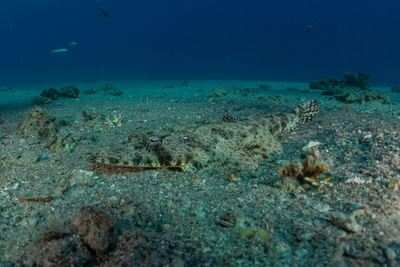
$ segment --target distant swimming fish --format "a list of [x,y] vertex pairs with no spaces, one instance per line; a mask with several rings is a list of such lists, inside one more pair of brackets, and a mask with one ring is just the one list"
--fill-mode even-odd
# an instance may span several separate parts
[[63,53],[68,52],[68,49],[64,48],[58,48],[60,49],[55,49],[51,50],[52,55],[53,54],[58,53]]
[[313,27],[314,27],[314,23],[310,23],[312,24],[308,25],[307,29],[307,33],[310,33]]
[[70,46],[74,46],[78,44],[78,42],[74,41],[67,44]]
[[97,10],[103,14],[105,18],[108,18],[109,16],[109,12],[104,8],[100,8]]

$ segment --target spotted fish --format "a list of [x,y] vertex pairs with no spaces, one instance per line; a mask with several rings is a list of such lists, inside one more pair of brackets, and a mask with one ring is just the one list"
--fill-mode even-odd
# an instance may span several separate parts
[[91,161],[99,165],[118,167],[143,168],[178,168],[185,169],[189,166],[201,168],[215,164],[223,166],[230,164],[237,164],[241,166],[248,166],[266,160],[272,153],[281,153],[283,149],[278,139],[281,135],[301,125],[312,121],[318,113],[319,105],[318,100],[312,100],[301,104],[290,113],[270,115],[266,114],[256,114],[244,119],[231,122],[224,121],[200,125],[196,125],[185,127],[176,127],[169,133],[161,137],[152,137],[140,132],[135,133],[128,143],[120,147],[105,147],[91,157]]

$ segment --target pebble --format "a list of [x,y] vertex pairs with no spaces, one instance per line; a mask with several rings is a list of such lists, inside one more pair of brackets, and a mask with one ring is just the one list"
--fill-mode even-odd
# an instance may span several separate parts
[[388,260],[395,260],[397,256],[395,251],[389,247],[385,249],[385,254]]
[[111,196],[108,200],[107,202],[107,206],[111,208],[115,208],[119,206],[120,202],[121,202],[119,197],[115,196]]
[[346,231],[354,233],[360,233],[363,229],[361,225],[360,225],[356,222],[354,213],[350,215],[346,215],[342,213],[337,213],[333,215],[331,220],[333,224],[341,228]]
[[314,235],[313,233],[304,233],[300,235],[300,237],[299,235],[297,239],[300,241],[307,241],[311,239]]
[[39,155],[35,152],[31,151],[25,151],[21,156],[21,157],[17,159],[17,163],[23,165],[28,165],[36,163],[39,159]]
[[76,171],[71,179],[71,184],[74,185],[79,184],[84,186],[91,187],[95,184],[95,182],[98,177],[94,175],[96,174],[95,173],[91,171],[81,170],[77,170],[79,171]]
[[302,151],[305,152],[309,151],[313,148],[321,145],[321,142],[315,141],[310,141],[307,145],[302,148]]
[[274,247],[274,251],[275,253],[282,254],[287,253],[288,257],[288,255],[290,255],[288,252],[292,249],[291,248],[286,242],[282,241],[278,241],[276,245]]
[[295,253],[296,256],[302,258],[306,255],[308,254],[308,250],[306,249],[298,249],[300,250],[296,250]]

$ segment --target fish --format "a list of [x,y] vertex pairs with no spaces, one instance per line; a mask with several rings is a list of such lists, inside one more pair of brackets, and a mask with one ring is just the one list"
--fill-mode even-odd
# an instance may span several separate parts
[[68,52],[68,49],[64,48],[58,48],[60,49],[55,49],[51,50],[52,55],[53,54],[58,53],[63,53]]
[[109,12],[104,8],[100,8],[97,10],[103,14],[105,18],[108,18],[109,16]]
[[307,29],[307,33],[310,33],[313,27],[314,27],[314,23],[310,23],[312,24],[308,25]]
[[265,160],[272,154],[283,152],[279,139],[281,135],[313,120],[318,113],[319,102],[315,99],[301,104],[290,113],[280,114],[264,114],[258,113],[234,122],[217,122],[213,123],[188,125],[184,127],[178,125],[165,135],[156,134],[163,137],[156,146],[147,146],[155,138],[146,133],[138,132],[132,134],[129,143],[118,145],[113,144],[109,147],[99,148],[96,153],[90,155],[88,161],[98,166],[119,167],[143,169],[178,168],[182,170],[203,168],[211,165],[218,166],[228,166],[233,163],[237,166],[251,166]]
[[74,41],[67,44],[70,46],[73,46],[78,45],[78,42]]

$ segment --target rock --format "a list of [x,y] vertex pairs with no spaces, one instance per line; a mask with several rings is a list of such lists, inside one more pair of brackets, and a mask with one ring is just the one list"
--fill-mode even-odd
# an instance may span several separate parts
[[385,254],[388,260],[390,261],[395,260],[397,256],[395,251],[391,248],[389,247],[385,249]]
[[78,98],[79,96],[79,90],[77,87],[73,86],[67,86],[62,88],[59,91],[53,88],[51,88],[47,90],[43,90],[41,93],[39,97],[37,97],[33,98],[33,103],[37,105],[48,104],[55,100],[59,99],[60,98]]
[[227,92],[223,89],[222,89],[216,88],[218,89],[214,89],[209,96],[210,97],[219,97],[226,96],[227,94]]
[[59,94],[57,90],[53,88],[51,88],[47,90],[43,90],[40,95],[41,97],[46,98],[51,102],[52,100],[56,100],[59,96]]
[[58,94],[60,98],[78,98],[79,96],[79,89],[77,87],[73,86],[68,86],[61,88],[61,89]]
[[116,196],[111,196],[107,201],[107,206],[110,208],[116,208],[120,205],[121,199]]
[[361,215],[363,210],[362,209],[360,210],[354,211],[351,215],[346,215],[342,213],[337,213],[332,216],[331,220],[333,224],[339,227],[348,232],[356,233],[360,233],[363,229],[362,226],[357,223],[355,219],[356,216]]
[[71,184],[72,186],[79,185],[90,187],[93,186],[98,178],[95,174],[94,172],[85,170],[79,170],[74,172],[72,177],[71,178]]
[[32,104],[39,105],[49,104],[51,103],[51,99],[39,96],[40,97],[34,97],[32,101],[34,103]]
[[383,94],[373,91],[368,91],[362,93],[350,92],[338,95],[335,96],[336,100],[349,104],[355,103],[359,104],[363,104],[367,102],[374,101],[378,101],[382,103],[383,104],[392,104],[388,95]]
[[368,81],[370,77],[370,75],[369,74],[359,73],[353,74],[355,73],[346,72],[344,75],[345,80],[344,81],[345,86],[350,87],[354,87],[359,88],[362,90],[364,90],[369,89],[370,85],[369,87]]
[[46,114],[43,109],[39,108],[40,107],[35,107],[30,111],[24,119],[19,125],[17,129],[17,134],[27,138],[32,139],[37,143],[41,143],[46,142],[47,145],[50,145],[55,142],[57,133],[56,125],[55,124],[54,119],[50,119]]
[[270,88],[272,87],[266,84],[260,84],[259,87],[259,89],[266,90],[272,89]]
[[310,82],[309,87],[310,89],[314,89],[329,90],[335,88],[343,88],[343,82],[339,80],[332,78],[329,77],[322,80]]
[[308,254],[308,250],[306,249],[298,249],[300,250],[296,250],[294,254],[298,257],[301,258],[302,258]]
[[98,87],[97,91],[101,91],[106,95],[118,96],[122,95],[122,91],[110,83],[106,82],[102,82]]
[[6,92],[14,90],[13,89],[13,88],[6,86],[0,86],[0,92]]
[[322,80],[310,82],[309,86],[311,90],[312,89],[319,89],[329,91],[329,95],[334,95],[339,93],[342,88],[348,87],[355,88],[363,90],[369,89],[370,87],[368,83],[370,76],[369,74],[359,73],[353,74],[355,73],[346,72],[344,75],[344,81],[339,80],[329,77]]
[[400,86],[395,86],[397,87],[392,87],[391,90],[391,92],[396,93],[400,93]]
[[60,236],[54,236],[48,240],[42,242],[44,244],[36,245],[29,254],[30,257],[28,266],[92,266],[94,263],[94,258],[91,254],[89,250],[78,236],[69,236],[62,239],[62,235]]
[[73,219],[70,226],[71,232],[80,236],[89,247],[97,252],[97,253],[102,254],[106,253],[116,242],[117,232],[116,223],[110,216],[94,207],[87,206],[80,209]]
[[89,95],[96,94],[97,92],[98,91],[92,88],[90,88],[85,90],[84,89],[83,93]]
[[39,160],[39,155],[37,152],[31,151],[24,151],[21,156],[17,159],[17,163],[23,165],[31,165],[35,163]]
[[307,145],[302,148],[303,153],[304,152],[308,152],[312,151],[313,148],[317,147],[322,145],[322,143],[317,141],[310,141]]

